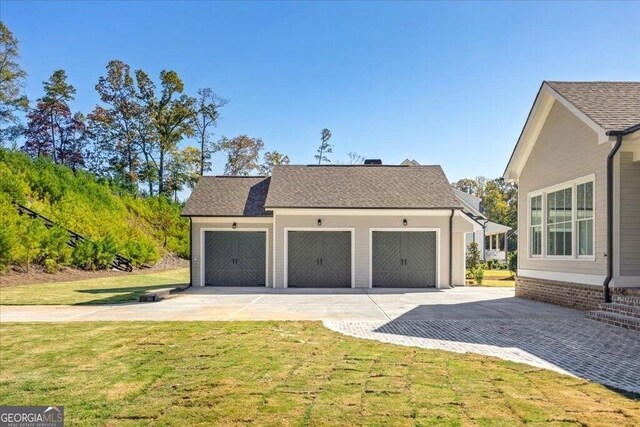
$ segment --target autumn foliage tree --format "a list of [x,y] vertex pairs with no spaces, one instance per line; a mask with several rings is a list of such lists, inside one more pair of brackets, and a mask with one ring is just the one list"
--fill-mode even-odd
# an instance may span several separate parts
[[252,138],[243,134],[232,138],[228,138],[223,136],[219,142],[220,149],[227,153],[227,160],[224,171],[226,175],[241,175],[246,176],[260,169],[260,165],[259,161],[260,153],[264,146],[263,140],[259,138]]

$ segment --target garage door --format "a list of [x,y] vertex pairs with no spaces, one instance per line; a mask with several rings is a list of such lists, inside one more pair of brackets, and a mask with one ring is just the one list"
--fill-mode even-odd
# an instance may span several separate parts
[[266,232],[242,232],[220,231],[205,231],[205,285],[222,286],[265,286],[265,274],[266,263],[265,259],[266,241]]
[[374,231],[372,235],[372,286],[377,287],[436,287],[436,232],[398,232]]
[[351,287],[351,234],[348,230],[344,232],[324,231],[288,231],[288,287]]

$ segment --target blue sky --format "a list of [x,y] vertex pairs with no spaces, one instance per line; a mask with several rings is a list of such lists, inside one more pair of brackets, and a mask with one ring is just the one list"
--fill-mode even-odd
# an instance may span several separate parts
[[[41,96],[41,84],[55,69],[64,68],[78,92],[72,108],[88,113],[98,101],[94,87],[108,60],[120,59],[157,77],[162,69],[175,69],[184,80],[187,92],[194,94],[198,87],[210,87],[229,100],[215,134],[232,136],[242,133],[263,138],[267,149],[276,149],[290,156],[293,163],[312,163],[322,127],[333,131],[334,161],[346,160],[349,150],[393,165],[408,157],[425,164],[441,164],[451,181],[466,177],[501,175],[542,80],[637,80],[640,76],[640,5],[636,3],[367,3],[307,2],[303,3],[123,2],[18,2],[3,0],[0,6],[0,17],[21,41],[22,64],[29,74],[26,93],[31,100]],[[214,173],[222,172],[223,159],[217,156]]]

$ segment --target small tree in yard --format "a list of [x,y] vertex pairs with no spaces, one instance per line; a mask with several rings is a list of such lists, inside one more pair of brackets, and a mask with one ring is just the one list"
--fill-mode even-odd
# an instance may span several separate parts
[[515,276],[517,272],[518,260],[518,256],[517,251],[512,251],[514,252],[509,253],[508,262],[508,268],[514,275]]
[[467,249],[466,260],[466,268],[472,271],[476,269],[476,268],[480,262],[480,251],[477,242],[473,242],[468,245]]
[[478,263],[477,267],[472,270],[472,274],[475,281],[477,285],[482,285],[484,277],[485,270],[483,265]]

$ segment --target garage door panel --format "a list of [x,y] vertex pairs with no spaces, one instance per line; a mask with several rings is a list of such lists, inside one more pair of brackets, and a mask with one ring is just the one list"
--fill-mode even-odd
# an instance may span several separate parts
[[238,272],[238,282],[246,286],[261,285],[265,285],[266,258],[265,260],[266,232],[242,232],[238,234],[237,244],[238,246],[237,268]]
[[233,263],[233,239],[230,232],[219,232],[207,231],[205,235],[205,285],[223,285],[235,282],[235,269]]
[[351,287],[351,232],[316,231],[288,231],[288,286],[293,287]]
[[320,249],[321,251],[321,273],[319,286],[325,287],[351,287],[351,232],[322,232]]
[[376,287],[434,287],[436,283],[436,232],[430,232],[404,231],[400,232],[386,231],[377,231],[372,233],[372,285]]
[[373,272],[372,283],[374,287],[385,287],[400,286],[401,278],[401,237],[400,233],[374,231],[372,235],[372,254]]
[[266,252],[266,232],[205,231],[204,243],[205,285],[224,286],[252,286],[265,284],[266,265],[265,260]]
[[317,286],[319,273],[318,237],[316,232],[304,232],[290,231],[288,234],[288,286],[294,287],[301,286],[306,286],[313,287]]

